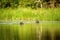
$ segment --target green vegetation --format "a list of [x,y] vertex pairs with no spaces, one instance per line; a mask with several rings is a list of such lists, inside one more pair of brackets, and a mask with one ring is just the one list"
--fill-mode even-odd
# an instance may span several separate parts
[[16,8],[19,6],[22,7],[26,7],[35,8],[33,9],[38,8],[58,8],[59,7],[60,9],[60,0],[0,0],[0,8],[9,8],[7,7],[11,8],[9,7]]
[[16,20],[36,20],[36,19],[49,21],[60,21],[60,8],[47,8],[49,9],[43,8],[37,9],[37,10],[29,8],[18,8],[14,9],[10,8],[9,9],[5,8],[7,9],[0,9],[0,20],[13,20],[11,21]]
[[[0,40],[39,40],[40,38],[38,37],[42,35],[46,33],[45,32],[47,29],[50,33],[51,31],[51,35],[52,33],[53,35],[56,30],[60,30],[60,1],[58,0],[59,1],[55,0],[51,1],[53,0],[0,0],[0,23],[7,22],[7,21],[10,22],[20,22],[20,20],[23,20],[27,22],[27,21],[31,22],[29,21],[34,21],[38,20],[39,22],[37,23],[33,23],[27,24],[29,23],[25,24],[24,21],[22,25],[18,24],[0,24]],[[45,22],[41,22],[39,21],[43,21]],[[53,22],[54,20],[56,22]],[[49,21],[47,22],[44,21]],[[40,34],[38,33],[41,32]],[[52,22],[50,22],[51,20]]]
[[[0,24],[0,40],[38,40],[39,38],[37,38],[38,33],[39,29],[37,29],[39,27],[41,32],[41,27],[42,27],[42,30],[44,32],[44,30],[47,30],[47,29],[50,30],[51,32],[54,32],[54,30],[56,30],[60,28],[60,22],[51,22],[51,23],[40,23],[40,24],[33,24],[33,23],[32,24],[24,24],[24,25],[14,24],[12,25],[12,24],[11,25],[10,24]],[[17,20],[26,20],[26,21],[35,20],[37,19],[42,21],[60,21],[59,17],[60,18],[60,8],[49,8],[47,9],[47,8],[40,8],[40,9],[31,9],[31,8],[15,8],[16,9],[8,8],[8,9],[6,8],[5,9],[0,9],[0,20],[4,20],[4,21],[17,21]],[[1,22],[1,21],[0,21]],[[52,31],[53,30],[53,31]]]

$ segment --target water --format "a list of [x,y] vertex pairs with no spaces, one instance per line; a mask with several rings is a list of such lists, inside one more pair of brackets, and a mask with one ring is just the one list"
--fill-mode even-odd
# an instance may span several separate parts
[[[59,37],[60,38],[60,36],[58,36],[58,35],[60,35],[60,34],[57,35],[58,32],[60,32],[60,21],[39,21],[39,23],[36,23],[35,21],[14,21],[13,23],[12,21],[8,21],[8,22],[2,22],[2,21],[0,22],[0,40],[57,40],[57,39],[60,40],[60,39],[56,38]],[[23,22],[24,24],[23,25],[20,25],[20,22]],[[56,30],[58,30],[56,31]],[[57,32],[57,31],[59,31]],[[57,36],[56,36],[57,35]],[[54,36],[55,36],[55,37]]]

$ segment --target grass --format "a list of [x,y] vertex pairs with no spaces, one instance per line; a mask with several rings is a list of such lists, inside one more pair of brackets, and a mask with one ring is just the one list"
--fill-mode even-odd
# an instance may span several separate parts
[[[45,30],[48,30],[52,32],[54,32],[55,30],[58,30],[60,28],[60,22],[54,22],[55,23],[51,22],[51,23],[40,23],[40,24],[33,24],[33,23],[32,24],[25,24],[21,26],[21,25],[18,24],[14,24],[12,25],[12,24],[10,25],[10,24],[0,24],[0,31],[1,33],[0,33],[0,40],[38,40],[38,37],[39,35],[38,35],[38,32],[39,32],[38,26],[40,28],[42,26],[43,34]],[[18,20],[26,20],[27,21],[35,20],[37,19],[42,21],[60,21],[59,17],[60,18],[60,8],[49,8],[47,9],[47,8],[43,8],[41,9],[42,8],[38,9],[39,10],[31,9],[31,8],[17,8],[17,9],[11,9],[10,7],[9,9],[0,9],[0,20],[2,20],[2,21],[18,21]],[[0,22],[2,22],[0,21]],[[40,31],[41,31],[41,30]],[[52,30],[53,30],[53,31]]]
[[60,16],[60,8],[48,8],[50,9],[42,8],[41,10],[41,8],[37,10],[36,10],[29,8],[20,8],[14,9],[8,8],[10,9],[0,9],[0,21],[1,19],[8,20],[21,20],[19,19],[26,20],[36,20],[37,19],[42,20],[46,20],[51,21],[51,20],[55,21],[59,21],[60,19],[59,20]]

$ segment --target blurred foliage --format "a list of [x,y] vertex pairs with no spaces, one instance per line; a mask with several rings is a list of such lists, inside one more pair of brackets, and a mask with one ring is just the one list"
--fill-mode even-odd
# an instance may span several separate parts
[[44,7],[49,7],[47,8],[52,7],[60,7],[59,3],[60,5],[60,0],[0,0],[0,8],[4,8],[11,7],[16,7],[20,6],[24,7],[28,7],[37,8],[35,7],[40,8],[41,8],[41,4],[43,8]]

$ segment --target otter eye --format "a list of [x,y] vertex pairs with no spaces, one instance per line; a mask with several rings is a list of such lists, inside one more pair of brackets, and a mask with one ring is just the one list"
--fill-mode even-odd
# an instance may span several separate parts
[[52,40],[51,35],[49,31],[44,32],[46,33],[43,32],[41,40]]
[[54,40],[60,40],[60,31],[56,31],[54,35]]

